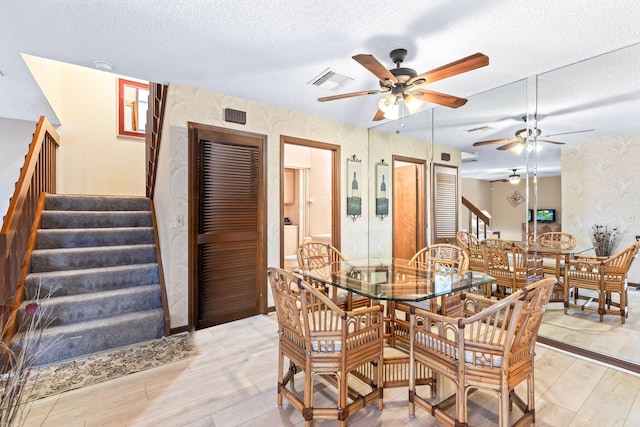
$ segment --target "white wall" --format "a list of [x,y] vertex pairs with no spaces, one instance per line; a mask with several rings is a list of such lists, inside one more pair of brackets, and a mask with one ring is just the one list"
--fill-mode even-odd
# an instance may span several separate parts
[[62,143],[58,149],[58,193],[75,194],[132,195],[144,197],[146,183],[144,139],[119,137],[117,133],[117,81],[118,75],[36,57],[25,56],[27,64],[61,122],[57,130]]
[[20,173],[20,168],[23,166],[25,157],[28,151],[31,140],[36,128],[37,122],[0,118],[0,153],[0,219],[6,215],[13,192]]
[[509,240],[521,240],[521,231],[522,223],[526,222],[527,204],[524,202],[516,206],[511,205],[510,199],[516,191],[523,197],[526,197],[525,188],[525,180],[523,179],[517,184],[512,184],[508,182],[495,182],[491,183],[492,191],[492,206],[490,211],[493,217],[492,222],[492,230],[496,230],[501,232],[501,238]]
[[[640,134],[609,137],[563,146],[561,155],[562,169],[562,214],[563,230],[576,236],[579,250],[591,247],[590,235],[591,227],[596,224],[620,227],[623,232],[623,237],[617,249],[619,250],[635,242],[635,236],[640,234],[640,174],[638,170],[640,163]],[[629,275],[629,282],[640,283],[640,263],[637,259],[632,266]]]

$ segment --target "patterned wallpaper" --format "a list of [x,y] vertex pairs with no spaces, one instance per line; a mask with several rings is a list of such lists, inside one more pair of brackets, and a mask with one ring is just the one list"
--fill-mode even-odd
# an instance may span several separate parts
[[[590,229],[595,224],[607,225],[619,227],[623,234],[622,238],[617,248],[619,250],[635,242],[635,236],[640,234],[640,134],[627,135],[602,138],[564,146],[561,154],[562,170],[562,194],[563,230],[575,235],[578,242],[578,249],[591,248]],[[635,283],[640,283],[640,261],[636,260],[629,271],[628,281]]]
[[[167,101],[167,113],[162,134],[170,136],[162,140],[158,171],[159,180],[156,192],[156,206],[165,275],[168,279],[167,288],[172,328],[188,325],[187,235],[186,227],[178,225],[180,219],[187,220],[187,144],[188,140],[187,123],[193,122],[252,132],[267,135],[267,185],[268,199],[267,214],[268,266],[279,266],[280,242],[279,180],[280,168],[280,136],[284,135],[341,145],[341,177],[346,176],[346,158],[354,154],[368,164],[368,133],[367,129],[304,114],[183,85],[170,83]],[[367,205],[363,204],[362,218],[354,222],[344,215],[341,221],[342,225],[341,236],[342,244],[341,251],[349,258],[366,257],[368,252],[367,229]],[[248,112],[246,126],[223,122],[223,112],[226,107]],[[363,167],[363,185],[368,182],[368,169]],[[346,212],[346,201],[342,196],[340,212]],[[346,194],[346,183],[342,182],[341,194]]]

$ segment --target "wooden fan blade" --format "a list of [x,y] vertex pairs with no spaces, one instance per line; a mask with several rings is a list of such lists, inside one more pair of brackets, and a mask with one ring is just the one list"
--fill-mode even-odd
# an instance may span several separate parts
[[383,92],[382,90],[368,90],[370,91],[365,91],[350,93],[319,98],[318,97],[318,101],[322,102],[335,100],[360,96],[366,95],[377,94]]
[[508,179],[500,179],[496,180],[492,180],[488,182],[508,182]]
[[359,54],[352,57],[356,61],[366,68],[380,80],[382,81],[389,80],[394,84],[398,82],[397,78],[379,62],[376,58],[371,55],[367,54]]
[[585,130],[574,131],[568,132],[560,133],[545,135],[542,136],[544,137],[548,137],[564,135],[577,133],[590,132],[595,131],[595,129],[587,129]]
[[489,58],[485,55],[481,53],[476,53],[474,54],[432,70],[419,75],[409,80],[407,84],[409,85],[419,80],[425,80],[419,84],[431,83],[469,71],[485,66],[489,64]]
[[497,147],[498,150],[502,150],[503,151],[508,150],[520,144],[523,144],[524,147],[524,142],[520,140],[515,140],[499,147]]
[[379,121],[384,119],[385,118],[384,115],[385,113],[381,110],[379,108],[375,115],[373,119],[373,121]]
[[503,138],[501,139],[489,140],[485,141],[477,142],[473,144],[474,147],[483,146],[492,144],[503,143],[507,143],[515,140],[512,139],[514,138]]
[[566,143],[556,141],[548,140],[539,139],[536,141],[550,143],[554,144],[563,145]]
[[467,99],[461,98],[455,96],[432,91],[421,89],[410,92],[415,96],[422,100],[453,108],[457,108],[467,103]]

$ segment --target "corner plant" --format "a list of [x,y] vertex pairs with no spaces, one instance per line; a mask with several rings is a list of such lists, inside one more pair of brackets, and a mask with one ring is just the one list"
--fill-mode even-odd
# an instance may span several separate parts
[[621,238],[621,234],[617,227],[611,227],[607,225],[592,225],[591,240],[597,257],[598,256],[609,256],[613,254]]

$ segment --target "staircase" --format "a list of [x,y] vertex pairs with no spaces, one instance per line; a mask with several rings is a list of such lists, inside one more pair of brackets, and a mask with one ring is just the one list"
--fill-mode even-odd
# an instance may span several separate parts
[[[31,255],[30,270],[25,283],[25,300],[21,307],[19,320],[24,317],[24,308],[40,293],[41,297],[51,293],[51,297],[39,300],[40,308],[54,320],[41,334],[40,349],[47,349],[36,356],[36,366],[45,365],[80,356],[162,337],[164,333],[164,314],[149,198],[140,197],[81,196],[47,195],[34,250]],[[19,333],[12,342],[17,345],[30,337]]]

